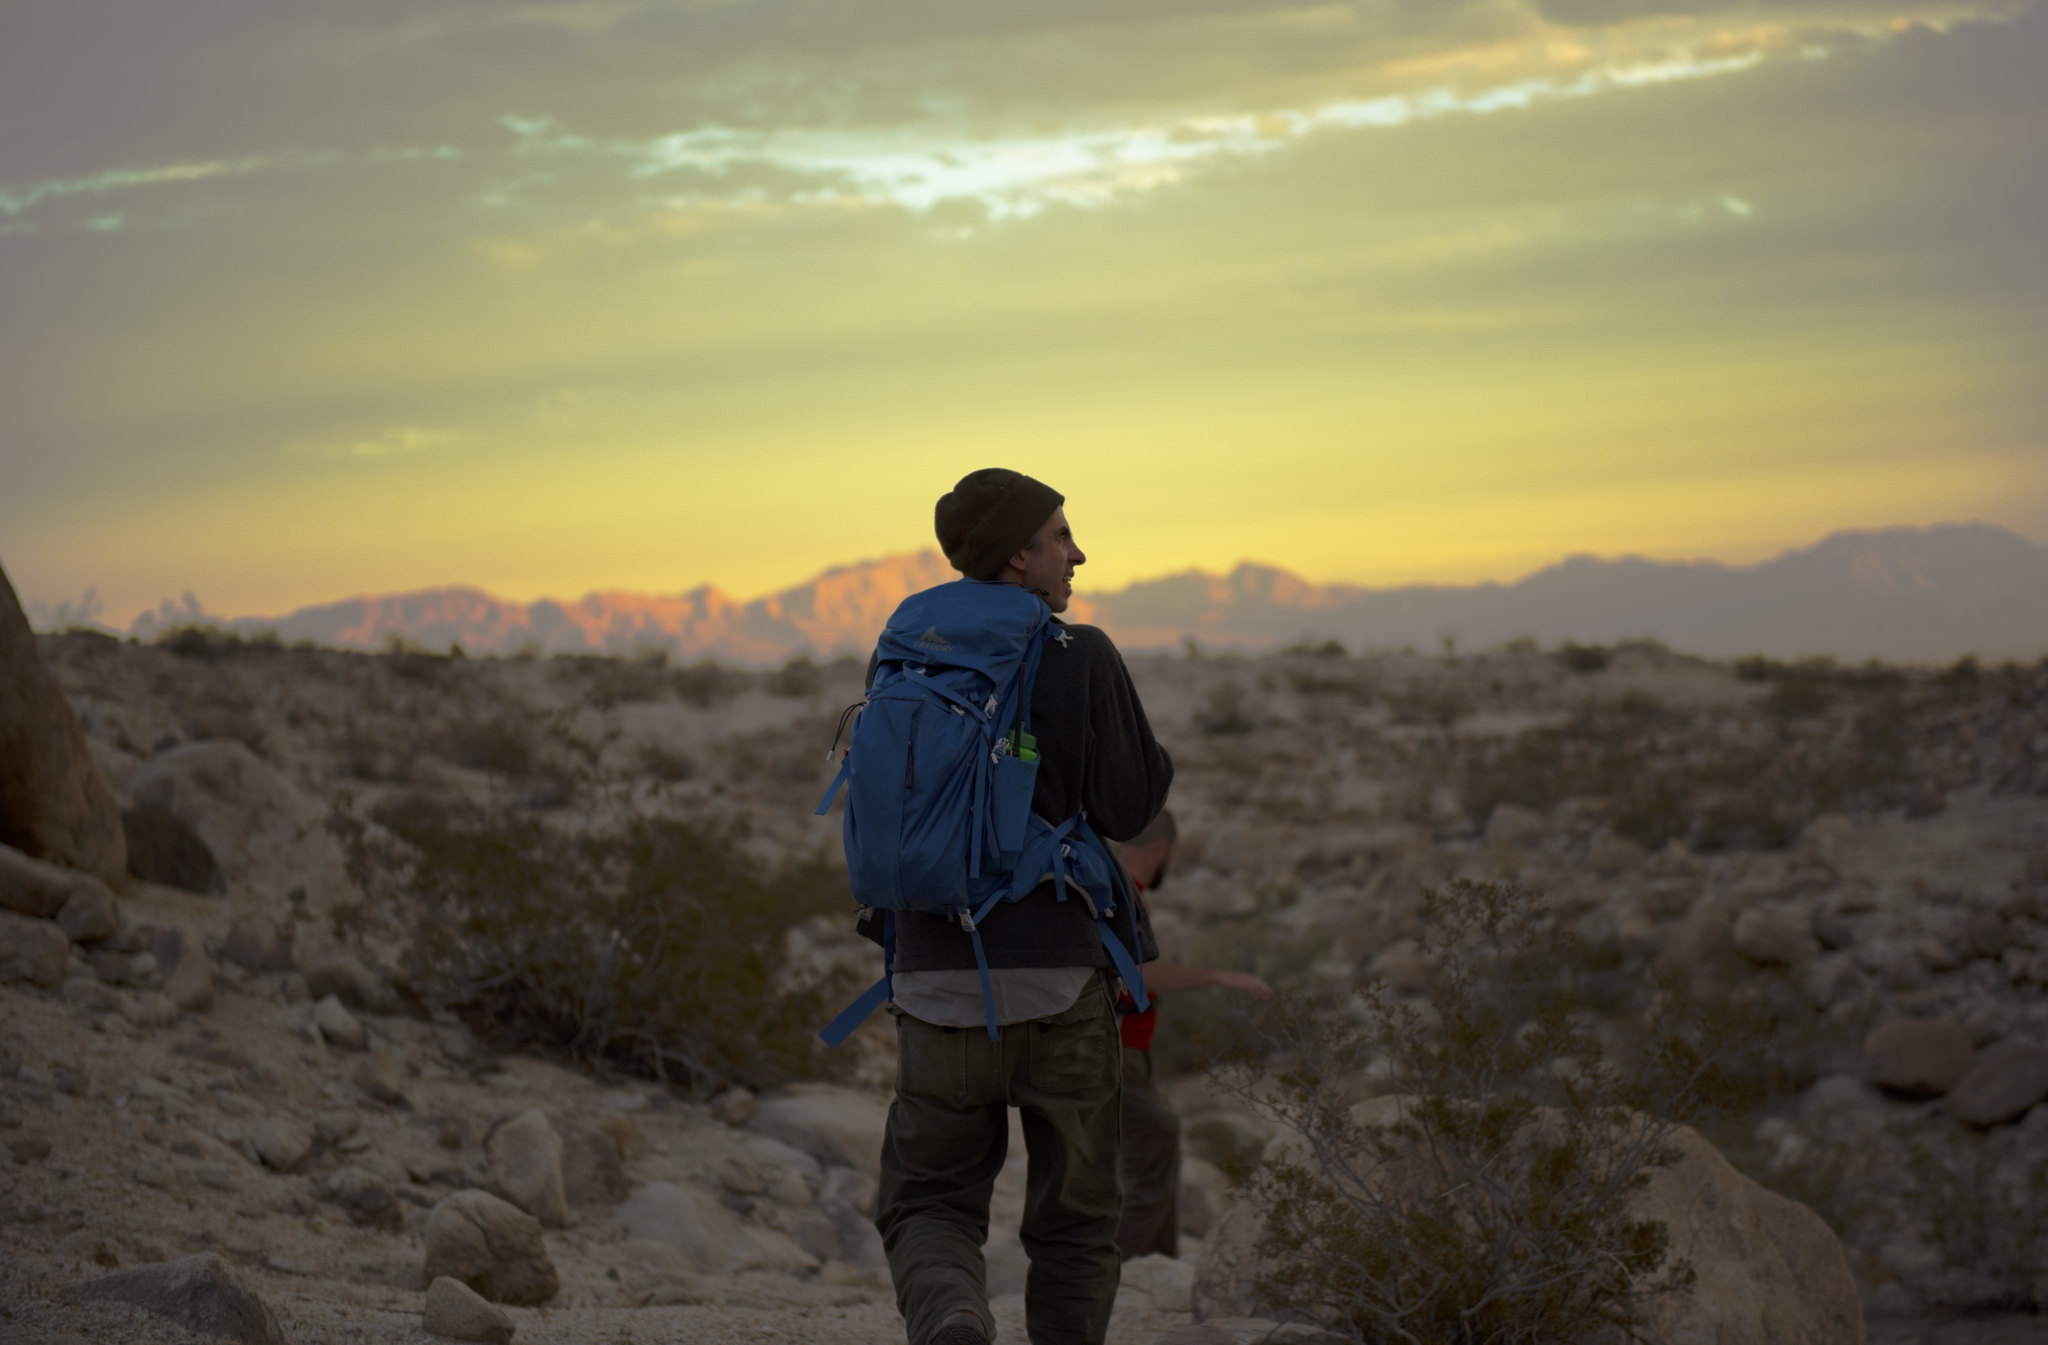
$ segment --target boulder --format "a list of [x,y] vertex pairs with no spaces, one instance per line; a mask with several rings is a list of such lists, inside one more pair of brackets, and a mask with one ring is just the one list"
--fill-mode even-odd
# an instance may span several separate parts
[[709,1104],[712,1115],[726,1125],[737,1126],[744,1124],[755,1112],[757,1105],[756,1095],[745,1088],[734,1087],[716,1095]]
[[283,925],[264,914],[251,912],[238,917],[232,924],[222,947],[222,954],[227,960],[252,972],[262,973],[285,972],[295,969],[290,926]]
[[529,1109],[495,1127],[484,1143],[494,1186],[505,1198],[549,1227],[565,1227],[569,1221],[562,1166],[563,1142],[543,1113],[537,1109]]
[[730,1250],[740,1237],[740,1224],[733,1214],[715,1198],[693,1187],[667,1182],[654,1182],[637,1189],[620,1207],[615,1218],[631,1238],[662,1244],[683,1255],[697,1272],[716,1273],[726,1269]]
[[611,1136],[596,1128],[578,1123],[564,1122],[555,1126],[562,1143],[561,1170],[564,1195],[571,1206],[614,1205],[624,1201],[630,1193],[619,1150]]
[[403,1214],[388,1184],[376,1174],[360,1166],[350,1165],[339,1168],[322,1179],[320,1189],[321,1197],[340,1206],[355,1224],[397,1232],[404,1224]]
[[162,805],[146,804],[123,811],[122,816],[129,872],[146,881],[204,895],[220,895],[226,892],[226,879],[212,850],[192,827]]
[[53,921],[27,918],[0,911],[0,984],[23,981],[45,989],[55,988],[64,981],[68,966],[70,942],[61,927]]
[[1643,866],[1648,857],[1646,850],[1640,844],[1603,830],[1593,841],[1588,853],[1588,866],[1601,875],[1611,877],[1635,871]]
[[2048,1096],[2048,1047],[2029,1041],[2007,1038],[1978,1053],[1969,1068],[1948,1092],[1948,1102],[1955,1116],[1971,1124],[1988,1128],[2017,1118]]
[[29,855],[88,873],[108,883],[121,882],[127,869],[118,806],[95,765],[78,718],[42,660],[27,618],[4,571],[0,571],[0,842]]
[[1156,1253],[1125,1261],[1122,1266],[1119,1293],[1140,1293],[1146,1295],[1155,1311],[1183,1313],[1192,1312],[1195,1263]]
[[333,1045],[350,1050],[364,1050],[367,1045],[367,1033],[361,1022],[352,1015],[336,996],[330,994],[318,1001],[313,1007],[313,1021],[323,1039]]
[[426,1223],[424,1275],[429,1281],[443,1275],[459,1280],[493,1302],[534,1306],[550,1300],[559,1289],[559,1277],[547,1253],[540,1223],[524,1211],[486,1192],[472,1189],[455,1193],[435,1208]]
[[[1647,1306],[1651,1334],[1672,1341],[1715,1341],[1719,1345],[1771,1345],[1792,1339],[1811,1345],[1862,1345],[1861,1303],[1844,1251],[1824,1222],[1804,1206],[1769,1191],[1735,1170],[1706,1140],[1682,1127],[1666,1141],[1680,1156],[1670,1167],[1653,1169],[1630,1203],[1635,1217],[1663,1222],[1669,1236],[1670,1257],[1687,1261],[1698,1276],[1692,1290],[1652,1300]],[[1265,1232],[1262,1213],[1249,1197],[1233,1201],[1202,1250],[1193,1291],[1196,1314],[1203,1320],[1254,1315],[1288,1306],[1262,1303],[1253,1283],[1262,1268],[1259,1250]],[[1382,1096],[1355,1106],[1352,1119],[1365,1126],[1389,1126],[1401,1116],[1406,1099]],[[1307,1149],[1296,1137],[1274,1146],[1273,1162],[1299,1158]]]
[[697,1271],[690,1260],[674,1248],[661,1243],[629,1238],[615,1245],[608,1255],[612,1265],[609,1273],[617,1279],[628,1301],[638,1306],[711,1303],[717,1300],[717,1292]]
[[247,888],[282,894],[302,885],[324,900],[352,892],[335,838],[326,829],[328,809],[238,741],[222,738],[189,743],[158,754],[138,769],[128,782],[127,793],[133,807],[163,809],[189,830],[211,851],[229,888]]
[[1796,967],[1812,959],[1819,951],[1818,944],[1811,934],[1780,915],[1763,907],[1749,907],[1736,914],[1732,929],[1732,940],[1737,951],[1754,964],[1766,967]]
[[313,1138],[305,1128],[289,1120],[273,1118],[258,1123],[249,1134],[249,1141],[263,1165],[279,1172],[298,1172],[312,1152]]
[[433,1279],[426,1293],[422,1325],[427,1334],[461,1341],[482,1342],[500,1345],[511,1340],[515,1333],[515,1326],[509,1314],[477,1293],[462,1281],[444,1275]]
[[201,1253],[106,1276],[73,1291],[78,1300],[129,1303],[202,1336],[219,1337],[245,1345],[283,1345],[284,1338],[276,1319],[263,1300],[236,1279],[225,1261],[215,1253]]
[[1927,1020],[1896,1019],[1881,1025],[1867,1035],[1862,1046],[1871,1080],[1882,1087],[1917,1096],[1934,1096],[1947,1093],[1971,1067],[1975,1049],[1969,1030],[1955,1018],[1946,1016]]
[[745,1127],[755,1132],[774,1138],[816,1159],[820,1164],[852,1167],[879,1179],[881,1149],[887,1114],[886,1105],[853,1090],[813,1085],[790,1094],[761,1100]]

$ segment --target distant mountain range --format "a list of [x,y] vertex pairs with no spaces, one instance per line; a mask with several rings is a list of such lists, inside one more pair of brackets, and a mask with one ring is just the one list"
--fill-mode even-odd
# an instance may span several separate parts
[[[1678,649],[1717,657],[1751,654],[1945,662],[1970,652],[1990,660],[2048,655],[2048,548],[1986,523],[1836,533],[1814,545],[1750,566],[1573,557],[1510,584],[1376,588],[1315,585],[1280,569],[1244,563],[1222,577],[1193,570],[1075,599],[1072,617],[1104,627],[1125,649],[1178,648],[1190,638],[1209,648],[1261,649],[1308,639],[1338,639],[1354,649],[1439,646],[1446,638],[1469,650],[1520,638],[1597,643],[1652,636]],[[510,602],[467,587],[348,599],[273,618],[240,618],[219,623],[246,634],[271,629],[286,639],[374,649],[397,637],[434,649],[458,642],[471,652],[619,652],[659,646],[681,660],[707,657],[749,665],[776,664],[796,654],[865,654],[894,605],[907,594],[956,577],[936,552],[925,551],[835,568],[784,592],[742,603],[707,585],[675,596],[599,591],[574,601]],[[132,633],[145,637],[179,613],[167,602],[164,613],[139,617]]]

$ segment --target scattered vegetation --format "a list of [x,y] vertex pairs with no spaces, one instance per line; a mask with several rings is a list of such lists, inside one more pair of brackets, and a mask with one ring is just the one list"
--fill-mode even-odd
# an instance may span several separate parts
[[479,1033],[500,1042],[557,1050],[583,1061],[668,1080],[701,1095],[735,1083],[758,1088],[811,1072],[813,1035],[838,987],[790,984],[785,963],[787,930],[810,916],[845,909],[843,873],[820,858],[766,867],[746,853],[735,836],[702,823],[670,817],[646,817],[574,834],[505,809],[414,805],[379,809],[376,828],[357,825],[345,831],[357,881],[420,912],[404,968],[408,992],[428,1009],[454,1011]]
[[[1743,1049],[1753,1030],[1729,1018],[1701,1018],[1669,987],[1656,999],[1636,1040],[1615,1051],[1594,1031],[1571,988],[1570,937],[1556,927],[1537,898],[1515,885],[1457,881],[1428,895],[1419,951],[1435,968],[1425,1000],[1411,1003],[1375,982],[1342,1002],[1281,996],[1247,1045],[1247,1063],[1224,1072],[1227,1087],[1290,1132],[1294,1142],[1260,1169],[1253,1186],[1267,1217],[1256,1290],[1267,1300],[1358,1342],[1570,1342],[1645,1338],[1653,1301],[1692,1284],[1692,1268],[1670,1257],[1668,1229],[1633,1215],[1631,1201],[1655,1169],[1674,1162],[1673,1129],[1747,1101],[1722,1059]],[[1385,1097],[1358,1108],[1361,1081]]]

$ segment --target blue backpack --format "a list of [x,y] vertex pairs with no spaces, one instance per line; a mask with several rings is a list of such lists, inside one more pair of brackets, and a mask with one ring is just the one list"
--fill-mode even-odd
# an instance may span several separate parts
[[1038,759],[1030,729],[1031,694],[1046,642],[1067,639],[1041,598],[1013,584],[962,579],[912,595],[899,606],[880,637],[874,674],[866,699],[846,712],[854,719],[845,760],[816,813],[825,816],[843,786],[848,796],[843,835],[851,892],[865,920],[882,918],[883,976],[819,1033],[834,1048],[892,995],[895,915],[905,911],[955,919],[970,936],[984,996],[990,1039],[998,1039],[989,970],[978,927],[998,902],[1019,900],[1050,878],[1062,902],[1073,892],[1088,904],[1110,957],[1141,1011],[1148,1003],[1136,962],[1109,923],[1123,909],[1135,940],[1135,907],[1120,866],[1080,814],[1052,826],[1031,810]]

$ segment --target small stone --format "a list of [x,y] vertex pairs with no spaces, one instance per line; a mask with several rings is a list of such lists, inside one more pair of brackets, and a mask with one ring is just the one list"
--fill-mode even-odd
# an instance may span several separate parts
[[137,993],[121,994],[118,1005],[121,1016],[135,1026],[145,1028],[158,1028],[172,1025],[178,1021],[180,1010],[167,996],[158,991],[144,991]]
[[350,1050],[363,1050],[367,1044],[367,1033],[361,1022],[344,1006],[336,995],[330,993],[315,1004],[313,1011],[313,1020],[322,1037],[331,1044]]
[[298,1171],[305,1163],[312,1150],[312,1138],[304,1128],[295,1123],[280,1119],[269,1119],[256,1124],[249,1138],[264,1165],[276,1171],[287,1173]]
[[205,1252],[103,1277],[74,1291],[78,1299],[129,1303],[168,1319],[200,1335],[222,1337],[246,1345],[285,1345],[277,1320],[261,1299],[238,1281],[220,1256]]
[[352,1110],[330,1109],[317,1114],[314,1121],[314,1133],[319,1140],[330,1145],[336,1145],[357,1134],[361,1125],[361,1115]]
[[486,1141],[485,1147],[495,1185],[507,1199],[551,1228],[567,1226],[568,1212],[562,1167],[563,1141],[541,1111],[530,1108],[495,1128]]
[[367,1056],[358,1063],[351,1076],[356,1087],[375,1101],[388,1105],[396,1106],[406,1104],[406,1098],[403,1089],[405,1074],[400,1062],[392,1055],[379,1053]]
[[41,1161],[49,1156],[52,1147],[49,1140],[40,1136],[28,1136],[13,1141],[8,1148],[14,1162],[23,1165]]
[[293,971],[294,961],[290,928],[261,913],[250,913],[237,918],[231,927],[223,945],[222,956],[249,971],[259,973],[277,973]]
[[1872,1081],[1884,1087],[1909,1094],[1931,1096],[1947,1093],[1970,1068],[1975,1049],[1968,1029],[1951,1016],[1927,1020],[1896,1019],[1879,1026],[1866,1037],[1863,1048]]
[[2014,1120],[2048,1096],[2048,1048],[2030,1041],[2007,1039],[1984,1049],[1948,1094],[1950,1106],[1958,1119],[1983,1128]]
[[1738,952],[1755,964],[1768,967],[1789,967],[1802,965],[1819,951],[1814,938],[1781,916],[1763,907],[1750,907],[1741,911],[1734,920],[1732,938]]
[[153,1161],[140,1164],[131,1170],[131,1178],[141,1185],[158,1190],[167,1190],[172,1186],[174,1179],[173,1173],[166,1165]]
[[147,986],[156,977],[157,965],[154,955],[148,952],[124,952],[108,949],[93,952],[89,957],[88,962],[95,976],[103,983],[116,986]]
[[753,1115],[758,1104],[756,1095],[746,1088],[730,1088],[714,1097],[709,1106],[714,1117],[728,1126],[741,1126]]
[[0,911],[0,983],[24,981],[43,989],[53,989],[63,983],[69,964],[70,939],[55,921],[27,918]]
[[512,1340],[515,1331],[514,1322],[504,1310],[485,1299],[461,1281],[445,1275],[434,1278],[426,1294],[423,1327],[428,1334],[462,1341],[502,1343]]
[[114,933],[117,923],[115,900],[111,891],[96,879],[85,877],[79,883],[56,916],[56,923],[74,943],[84,943],[103,939]]
[[1487,824],[1484,839],[1489,848],[1531,847],[1541,841],[1547,829],[1547,823],[1542,815],[1530,809],[1509,803],[1496,804]]

